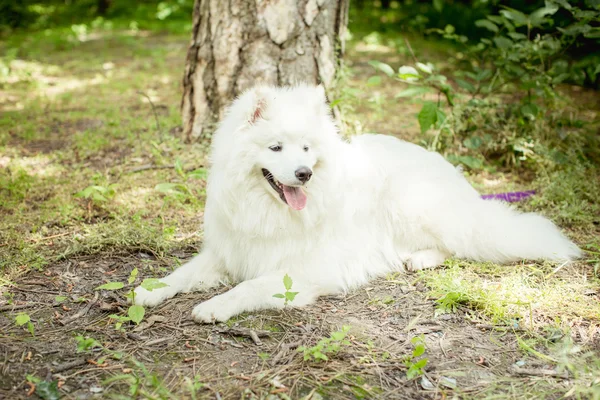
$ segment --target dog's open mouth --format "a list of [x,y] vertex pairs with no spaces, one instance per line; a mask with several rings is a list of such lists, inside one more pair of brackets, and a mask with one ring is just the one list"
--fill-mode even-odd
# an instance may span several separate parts
[[263,175],[270,185],[279,195],[283,202],[287,204],[294,209],[299,211],[303,209],[306,205],[307,197],[303,190],[299,187],[287,186],[281,183],[276,180],[271,172],[263,168],[262,171]]

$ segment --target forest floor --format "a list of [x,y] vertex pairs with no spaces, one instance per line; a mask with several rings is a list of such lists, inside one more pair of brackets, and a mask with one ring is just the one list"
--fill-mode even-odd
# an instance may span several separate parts
[[[201,224],[204,198],[206,144],[184,145],[179,141],[181,80],[189,37],[181,34],[97,30],[75,41],[60,33],[23,35],[0,45],[0,53],[14,55],[4,59],[0,87],[0,398],[115,398],[184,399],[277,398],[336,399],[367,398],[398,399],[487,398],[600,398],[600,334],[599,229],[568,229],[567,233],[588,251],[585,259],[566,265],[527,262],[506,266],[451,260],[438,270],[387,276],[344,296],[323,298],[311,307],[245,314],[225,324],[201,325],[190,320],[192,306],[228,288],[222,287],[207,293],[182,295],[148,311],[139,325],[126,321],[117,329],[118,318],[127,316],[126,290],[146,278],[161,277],[194,255],[202,240]],[[418,102],[393,98],[399,88],[393,85],[369,86],[365,83],[374,72],[367,62],[376,58],[397,66],[410,57],[374,40],[354,40],[348,46],[346,92],[354,112],[349,118],[358,130],[386,133],[419,143]],[[468,177],[482,193],[529,188],[533,181],[514,173],[481,171]],[[442,63],[450,57],[443,46],[414,39],[413,47],[417,55]],[[334,345],[326,361],[305,360],[297,348],[304,346],[318,352],[319,344]],[[125,282],[124,290],[111,291],[94,289],[108,282]],[[127,282],[133,270],[139,271],[133,285]],[[339,332],[344,325],[351,327],[344,340]]]

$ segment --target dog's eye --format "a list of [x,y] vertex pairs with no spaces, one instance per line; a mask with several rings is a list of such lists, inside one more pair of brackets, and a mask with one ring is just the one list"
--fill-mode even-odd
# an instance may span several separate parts
[[269,149],[275,152],[279,152],[282,151],[282,146],[280,145],[276,145],[269,147]]
[[306,144],[303,148],[303,149],[306,153],[309,149],[309,146],[307,145]]

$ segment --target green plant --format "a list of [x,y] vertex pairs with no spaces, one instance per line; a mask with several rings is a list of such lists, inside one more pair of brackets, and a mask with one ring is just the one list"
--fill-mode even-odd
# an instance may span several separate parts
[[290,278],[288,274],[286,274],[283,279],[283,283],[285,288],[285,292],[283,293],[278,293],[273,295],[273,297],[278,298],[284,299],[284,305],[287,306],[288,302],[292,302],[295,299],[296,295],[300,292],[293,292],[291,291],[293,283],[292,279]]
[[40,378],[34,375],[28,374],[26,377],[27,382],[34,388],[35,392],[41,399],[48,400],[60,400],[60,395],[58,387],[58,380],[48,381]]
[[[495,160],[505,165],[528,163],[539,165],[547,161],[557,164],[575,149],[588,156],[593,156],[594,139],[585,135],[582,126],[565,128],[560,109],[561,94],[555,87],[565,81],[574,79],[578,72],[569,66],[573,64],[565,55],[566,50],[584,40],[597,40],[600,36],[600,28],[595,26],[600,20],[600,10],[595,8],[583,9],[563,0],[547,1],[545,6],[527,14],[515,9],[504,7],[500,12],[475,21],[476,27],[489,31],[492,37],[483,37],[475,44],[469,43],[466,37],[456,33],[453,26],[429,30],[464,47],[464,60],[458,62],[451,76],[435,68],[434,64],[420,62],[415,58],[414,66],[409,65],[401,66],[396,72],[390,65],[372,60],[371,65],[388,76],[409,86],[398,93],[396,97],[417,99],[426,94],[437,95],[437,101],[428,99],[423,102],[417,117],[422,135],[434,130],[433,135],[425,136],[424,141],[430,149],[445,153],[450,162],[463,164],[471,169],[482,169],[484,161]],[[556,15],[559,11],[570,14],[571,25],[560,27]],[[594,82],[600,74],[600,66],[587,73]],[[517,101],[504,101],[503,94],[508,94]],[[550,132],[563,132],[559,136]]]
[[416,336],[411,339],[411,343],[414,347],[412,353],[405,357],[404,363],[408,368],[406,375],[409,380],[414,378],[423,374],[425,366],[427,365],[428,359],[426,358],[419,358],[424,354],[426,349],[425,344],[424,335],[419,335],[421,336]]
[[102,346],[98,341],[93,338],[89,337],[85,337],[81,335],[76,335],[75,339],[77,343],[77,352],[86,352],[91,350],[95,348],[102,348]]
[[86,199],[91,202],[98,203],[102,203],[107,202],[114,197],[115,193],[115,184],[111,184],[107,186],[91,185],[87,187],[81,191],[75,194],[75,197],[78,197]]
[[[138,269],[134,268],[130,274],[127,283],[130,289],[126,296],[127,298],[131,299],[132,305],[128,307],[127,316],[112,314],[108,317],[112,319],[116,320],[115,327],[116,330],[121,330],[123,323],[131,321],[137,325],[142,321],[145,314],[145,309],[143,306],[135,304],[135,293],[134,288],[132,285],[136,279],[138,274]],[[147,278],[142,281],[141,287],[149,291],[168,286],[168,285],[155,278]],[[117,281],[112,281],[95,288],[95,290],[119,290],[125,287],[125,283]]]
[[[141,397],[144,398],[160,398],[158,399],[177,398],[169,391],[160,375],[156,373],[150,372],[144,364],[132,358],[131,362],[135,368],[130,373],[118,374],[103,381],[103,385],[107,385],[118,382],[122,382],[129,386],[129,395],[133,398]],[[202,386],[196,379],[192,386],[194,390]]]
[[27,313],[21,312],[23,313],[18,313],[15,318],[15,322],[17,326],[21,326],[26,325],[28,330],[32,336],[35,336],[34,331],[34,326],[32,322],[31,321],[30,317]]
[[77,343],[77,353],[84,352],[90,352],[96,350],[100,350],[104,355],[98,358],[97,364],[103,365],[108,357],[111,357],[112,359],[119,360],[123,358],[123,354],[119,352],[108,349],[95,339],[91,337],[85,337],[82,335],[76,335],[75,339]]
[[341,348],[350,344],[346,337],[351,327],[344,325],[341,330],[331,333],[330,337],[321,339],[315,346],[311,347],[302,346],[298,347],[298,351],[303,353],[304,360],[325,361],[329,361],[328,353],[329,355],[338,353]]
[[187,172],[184,169],[180,159],[177,159],[174,165],[174,168],[181,182],[168,182],[160,183],[155,186],[155,190],[168,198],[172,198],[181,202],[188,201],[195,202],[200,193],[196,193],[191,187],[190,180],[201,180],[206,181],[207,177],[207,170],[203,168],[197,169]]

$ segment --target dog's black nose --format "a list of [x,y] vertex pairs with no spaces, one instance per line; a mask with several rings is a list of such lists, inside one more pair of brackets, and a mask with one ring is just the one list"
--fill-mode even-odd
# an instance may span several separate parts
[[302,166],[295,171],[295,176],[303,183],[307,183],[305,182],[309,181],[312,176],[312,170],[307,167],[303,166]]

